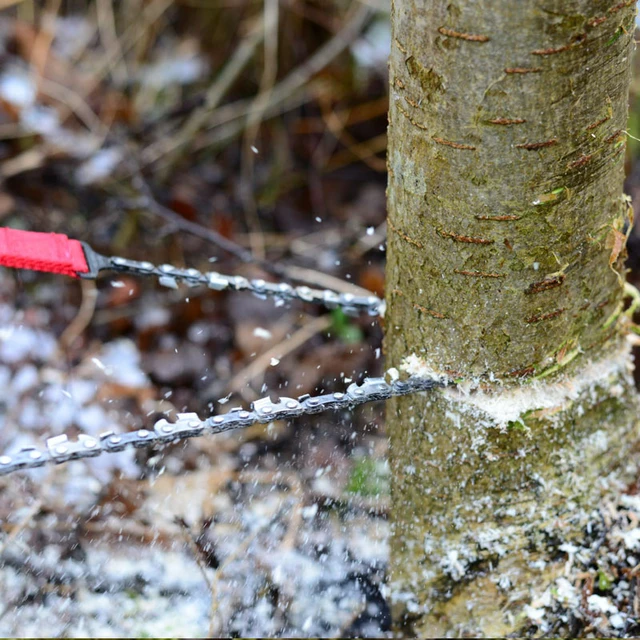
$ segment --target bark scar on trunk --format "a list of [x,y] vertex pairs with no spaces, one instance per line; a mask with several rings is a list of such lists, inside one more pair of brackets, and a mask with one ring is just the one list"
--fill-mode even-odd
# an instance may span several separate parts
[[564,274],[557,276],[549,277],[537,282],[532,283],[525,291],[526,294],[536,294],[551,289],[556,288],[562,285],[565,280],[566,276]]
[[464,40],[468,41],[484,43],[489,41],[491,39],[489,37],[484,35],[472,34],[455,31],[455,30],[443,27],[438,28],[439,33],[446,36]]
[[612,116],[608,115],[587,126],[585,130],[590,131],[598,127],[608,121],[611,117]]
[[400,42],[397,38],[394,38],[394,42],[398,48],[402,53],[406,55],[407,54],[407,50]]
[[534,324],[552,319],[557,317],[566,311],[564,307],[550,312],[542,314],[530,316],[524,320],[529,324]]
[[608,10],[608,12],[612,14],[617,12],[627,7],[631,6],[635,4],[635,0],[627,0],[623,2],[621,2]]
[[403,114],[412,125],[419,129],[424,130],[428,130],[428,127],[416,121],[411,116],[401,105],[397,104],[396,106],[399,111]]
[[431,316],[438,319],[445,319],[448,317],[443,314],[429,309],[417,303],[413,303],[414,308]]
[[582,167],[588,163],[592,159],[594,154],[590,154],[588,155],[583,155],[575,161],[571,162],[567,165],[569,169],[576,169]]
[[538,73],[544,70],[540,67],[534,67],[530,68],[522,67],[508,67],[504,69],[505,73],[510,74],[521,74]]
[[582,44],[586,41],[587,37],[586,33],[575,35],[574,42],[558,47],[551,47],[543,49],[538,49],[531,51],[531,55],[544,56],[555,55],[566,51]]
[[536,150],[556,145],[559,141],[555,138],[549,140],[540,142],[525,143],[515,144],[516,148],[519,148],[527,150]]
[[606,144],[610,144],[616,141],[624,133],[621,129],[617,129],[619,130],[614,131],[611,135],[604,139],[604,143]]
[[460,143],[454,142],[449,140],[434,136],[431,138],[438,144],[451,147],[456,149],[465,150],[476,150],[476,146]]
[[390,220],[387,220],[387,224],[392,231],[401,238],[407,242],[421,249],[423,248],[423,244],[418,241],[411,238],[396,227],[393,224]]
[[606,16],[598,16],[591,19],[586,24],[590,27],[595,27],[604,22],[608,19],[607,18]]

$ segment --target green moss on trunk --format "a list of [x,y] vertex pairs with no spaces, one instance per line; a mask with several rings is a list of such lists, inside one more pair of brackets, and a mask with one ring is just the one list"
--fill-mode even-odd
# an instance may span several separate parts
[[418,616],[415,628],[424,633],[484,632],[515,628],[536,575],[551,576],[548,533],[555,525],[567,540],[580,534],[606,482],[624,476],[627,447],[637,440],[636,402],[628,372],[620,367],[623,336],[618,317],[623,294],[623,230],[630,211],[622,192],[626,118],[635,3],[612,0],[544,0],[522,3],[509,0],[395,0],[392,7],[391,97],[389,135],[389,219],[386,351],[391,364],[399,367],[403,357],[416,353],[433,369],[485,384],[499,399],[500,389],[546,382],[575,389],[588,362],[602,362],[604,378],[554,406],[532,411],[508,426],[444,393],[399,399],[389,404],[388,421],[392,440],[393,508],[392,578],[396,595]]

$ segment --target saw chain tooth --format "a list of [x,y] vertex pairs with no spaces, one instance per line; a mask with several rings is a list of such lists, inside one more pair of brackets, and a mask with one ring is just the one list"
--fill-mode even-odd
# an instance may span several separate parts
[[298,298],[306,302],[313,302],[313,292],[309,287],[305,286],[299,286],[294,289]]
[[195,413],[177,413],[177,422],[171,423],[164,419],[157,421],[154,426],[154,432],[157,439],[168,441],[197,436],[204,430],[204,425]]
[[21,448],[16,454],[10,455],[6,455],[0,456],[0,475],[6,475],[15,471],[40,467],[44,465],[49,459],[48,455],[32,446]]
[[125,450],[130,446],[136,447],[138,448],[146,446],[154,442],[150,440],[144,439],[140,445],[140,438],[138,435],[138,431],[132,431],[130,432],[125,432],[120,434],[116,434],[104,441],[104,446],[112,452],[117,452]]
[[114,268],[118,269],[123,268],[127,268],[129,265],[129,261],[121,257],[112,257],[111,259],[111,263]]
[[381,377],[374,378],[365,378],[361,386],[367,398],[371,400],[382,400],[391,397],[393,391],[390,385]]
[[277,283],[277,295],[286,298],[286,299],[294,297],[294,288],[287,283]]
[[136,448],[144,448],[150,445],[155,443],[157,439],[154,432],[143,428],[138,430],[132,434],[136,437],[131,438],[131,444]]
[[233,417],[233,421],[240,426],[249,426],[257,422],[257,415],[254,411],[249,411],[241,407],[236,407],[231,409],[227,415],[231,414]]
[[198,286],[203,284],[207,284],[207,280],[203,273],[198,270],[194,268],[187,268],[184,273],[184,279],[189,286]]
[[122,435],[117,434],[112,431],[105,431],[99,437],[103,450],[109,452],[117,452],[125,450],[128,443],[124,439]]
[[139,263],[138,262],[137,269],[143,272],[144,273],[151,273],[155,271],[155,265],[152,263],[147,261],[143,261]]
[[212,433],[217,433],[233,429],[242,426],[242,419],[237,416],[237,412],[231,411],[225,414],[219,414],[208,419],[205,423],[205,427]]
[[2,455],[0,458],[0,476],[8,475],[13,472],[18,470],[20,468],[15,466],[14,459],[10,456],[6,455]]
[[266,281],[263,279],[254,279],[249,282],[254,293],[263,293],[266,289]]
[[181,413],[177,413],[177,417],[179,421],[184,421],[188,422],[190,427],[194,427],[201,423],[201,421],[197,413],[193,412],[185,412]]
[[222,422],[215,423],[220,427],[220,430],[228,430],[237,428],[243,425],[243,420],[239,416],[237,411],[229,411],[228,413],[221,416],[216,416],[214,420],[219,420],[220,417],[223,418]]
[[74,459],[89,457],[94,457],[101,454],[101,449],[98,439],[86,434],[79,434],[76,441],[70,441],[65,434],[49,438],[46,442],[49,455],[54,462],[58,464]]
[[329,290],[323,290],[323,303],[326,307],[330,309],[334,309],[340,306],[340,295],[336,292]]
[[228,278],[229,286],[238,291],[250,289],[250,283],[248,279],[242,276],[233,276]]
[[404,395],[408,394],[411,390],[411,385],[408,381],[398,380],[394,380],[391,384],[395,395]]
[[176,278],[171,276],[162,275],[157,279],[160,285],[165,287],[174,289],[178,289],[178,284]]
[[266,397],[252,403],[252,407],[258,417],[258,422],[267,422],[287,418],[292,418],[301,414],[301,406],[299,401],[288,397],[282,397],[276,402],[271,401],[270,397]]
[[229,280],[224,276],[216,272],[209,272],[206,274],[207,286],[211,289],[221,291],[229,288]]
[[329,409],[337,408],[347,405],[344,394],[336,393],[330,393],[306,398],[301,402],[302,408],[301,414],[317,414]]
[[73,446],[79,457],[96,457],[102,453],[99,440],[92,436],[87,434],[79,434],[77,443],[72,443]]
[[362,387],[355,382],[353,382],[347,387],[346,391],[346,395],[350,402],[357,403],[365,402],[364,401],[366,397],[365,391]]
[[164,440],[165,439],[170,440],[175,438],[173,433],[175,426],[174,424],[170,423],[164,418],[157,421],[154,425],[154,431],[158,439]]
[[52,460],[56,463],[60,463],[64,462],[70,458],[69,454],[68,437],[64,434],[52,437],[51,437],[46,440],[47,449]]

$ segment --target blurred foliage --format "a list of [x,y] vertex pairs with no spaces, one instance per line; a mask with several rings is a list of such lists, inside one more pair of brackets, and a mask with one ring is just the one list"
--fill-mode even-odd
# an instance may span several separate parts
[[376,497],[389,494],[389,475],[387,465],[381,460],[368,457],[362,457],[357,459],[351,472],[346,488],[347,492],[359,495],[363,497]]
[[361,342],[363,338],[363,332],[354,322],[350,317],[346,315],[342,309],[335,309],[331,311],[332,321],[331,332],[347,344],[353,344]]

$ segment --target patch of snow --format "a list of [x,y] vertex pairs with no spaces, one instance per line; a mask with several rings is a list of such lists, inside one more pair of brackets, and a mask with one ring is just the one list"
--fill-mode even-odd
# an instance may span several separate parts
[[49,138],[56,135],[60,132],[60,120],[58,114],[54,108],[36,104],[22,110],[20,114],[20,123],[23,128],[28,131]]
[[28,364],[21,367],[16,373],[11,382],[11,392],[18,395],[23,393],[31,389],[37,385],[39,380],[38,369],[32,364]]
[[83,186],[99,183],[112,176],[116,167],[122,160],[124,155],[122,149],[114,147],[99,150],[76,169],[75,176],[76,183]]
[[588,606],[591,611],[598,613],[610,613],[614,614],[618,613],[617,607],[611,603],[611,602],[608,598],[594,594],[591,594],[587,599]]
[[389,57],[391,42],[391,38],[390,23],[388,17],[375,20],[362,36],[351,45],[351,51],[358,65],[365,68],[381,69],[385,68]]
[[564,605],[570,607],[577,607],[580,603],[580,596],[575,586],[571,584],[567,578],[561,577],[556,582],[557,593],[556,598]]
[[620,613],[615,613],[609,617],[609,623],[613,628],[617,629],[621,629],[625,626],[626,622],[625,617]]
[[34,360],[47,360],[55,353],[56,343],[53,336],[43,331],[24,326],[19,326],[11,325],[9,326],[0,327],[0,358],[3,362],[11,364],[30,358]]
[[149,383],[146,374],[141,370],[140,366],[141,356],[136,346],[131,340],[125,339],[118,339],[104,345],[100,354],[97,359],[92,359],[96,365],[99,361],[105,373],[111,380],[128,387],[146,387]]
[[27,72],[17,69],[13,69],[5,72],[0,78],[0,98],[6,102],[18,108],[24,108],[33,105],[36,99],[37,89],[33,76]]
[[616,537],[619,539],[621,539],[626,549],[633,550],[640,549],[640,528],[636,528],[625,532],[619,532]]
[[152,64],[143,66],[140,71],[138,77],[142,85],[158,90],[170,86],[191,84],[203,77],[208,68],[205,59],[193,53],[180,52],[169,57],[164,57]]

